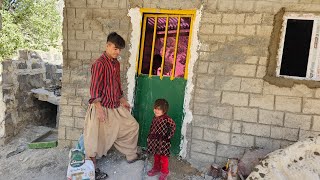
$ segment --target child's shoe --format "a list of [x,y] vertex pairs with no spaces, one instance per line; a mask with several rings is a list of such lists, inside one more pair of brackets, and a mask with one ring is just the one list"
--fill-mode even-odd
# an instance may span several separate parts
[[148,177],[149,176],[154,176],[156,175],[161,171],[153,168],[151,170],[147,172]]
[[159,180],[167,180],[167,178],[169,174],[161,173],[160,172]]

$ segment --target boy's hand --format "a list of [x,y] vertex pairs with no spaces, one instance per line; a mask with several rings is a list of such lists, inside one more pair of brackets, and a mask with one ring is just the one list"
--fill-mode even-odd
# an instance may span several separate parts
[[125,107],[129,112],[131,108],[129,103],[128,103],[124,97],[123,96],[120,100],[121,105]]

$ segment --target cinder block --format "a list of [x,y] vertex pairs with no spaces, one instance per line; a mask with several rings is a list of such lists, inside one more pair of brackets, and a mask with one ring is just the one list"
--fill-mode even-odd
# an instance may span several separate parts
[[233,120],[232,127],[232,132],[235,133],[241,133],[242,131],[242,122],[234,121]]
[[245,61],[245,63],[250,64],[257,64],[259,60],[257,59],[260,57],[256,56],[248,56]]
[[61,126],[66,127],[64,126],[70,127],[74,127],[74,119],[73,117],[61,115],[59,118],[59,126]]
[[[199,127],[192,127],[192,138],[195,139],[203,139],[203,128]],[[199,152],[201,152],[200,150]]]
[[217,14],[208,12],[204,12],[202,18],[201,17],[201,22],[205,23],[209,23],[220,24],[222,21],[222,16],[221,14]]
[[262,24],[269,25],[273,25],[274,19],[274,14],[272,13],[264,13],[263,16],[262,20]]
[[234,119],[237,120],[249,122],[257,122],[258,110],[253,108],[238,107],[234,107]]
[[75,128],[71,128],[67,127],[66,130],[66,139],[70,140],[74,140],[75,141],[79,140],[79,138],[82,133],[82,129]]
[[235,10],[242,12],[252,12],[254,9],[254,5],[255,1],[253,0],[237,0],[235,3]]
[[194,159],[196,161],[201,162],[201,164],[206,162],[211,163],[215,161],[215,156],[201,153],[197,152],[191,150],[190,155],[191,159]]
[[209,115],[213,117],[225,119],[232,119],[232,107],[230,106],[211,106],[210,110],[209,111]]
[[311,126],[311,120],[312,116],[310,115],[294,114],[290,113],[286,113],[285,116],[284,126],[286,127],[295,128],[300,128],[304,130],[310,130]]
[[87,7],[90,8],[101,8],[102,4],[102,0],[87,0]]
[[257,124],[247,123],[243,123],[242,132],[245,134],[253,135],[258,136],[266,137],[270,137],[270,125]]
[[92,31],[90,30],[83,31],[81,30],[82,31],[77,30],[76,33],[76,39],[79,40],[88,40],[89,39],[90,40],[92,35]]
[[73,96],[69,96],[71,97],[68,97],[68,104],[72,106],[81,106],[82,101],[82,97]]
[[256,65],[242,64],[236,64],[228,66],[227,65],[226,71],[226,75],[230,75],[246,77],[254,77],[256,73]]
[[191,147],[192,151],[208,154],[213,155],[215,155],[216,151],[216,147],[215,143],[205,141],[201,141],[193,139],[192,142],[192,143]]
[[249,13],[251,14],[246,14],[245,20],[245,24],[261,24],[262,20],[262,15],[264,14],[259,14]]
[[221,97],[221,92],[219,91],[215,91],[203,89],[197,88],[196,90],[195,88],[194,101],[196,102],[203,103],[216,104],[220,103]]
[[[84,26],[83,24],[83,20],[81,19],[67,19],[68,25],[68,31],[71,30],[83,30]],[[69,35],[68,36],[69,38]]]
[[200,33],[203,34],[212,34],[213,33],[214,25],[212,24],[202,24],[200,27]]
[[297,112],[301,112],[301,103],[302,99],[298,97],[292,97],[280,96],[276,96],[275,99],[275,109],[278,110],[282,111]]
[[75,70],[71,71],[71,77],[70,81],[75,84],[79,83],[82,84],[86,83],[86,82],[88,78],[88,72],[85,70]]
[[256,29],[255,25],[237,25],[237,31],[238,35],[253,36],[256,34]]
[[241,78],[228,76],[216,76],[215,83],[215,89],[219,90],[223,90],[238,91],[240,90],[240,86]]
[[73,113],[72,108],[73,110],[72,106],[66,105],[60,105],[60,111],[59,109],[60,116],[67,116],[71,117]]
[[102,8],[106,9],[111,8],[118,8],[119,0],[102,0]]
[[224,13],[222,19],[222,23],[225,24],[233,24],[231,25],[238,24],[244,24],[245,14],[230,14]]
[[274,102],[274,96],[272,95],[263,95],[255,94],[251,94],[250,97],[250,101],[249,106],[254,107],[260,107],[258,108],[273,110]]
[[196,126],[200,127],[216,129],[218,128],[219,120],[215,118],[212,118],[208,116],[204,116],[194,115],[193,118],[193,125]]
[[241,88],[240,91],[243,92],[258,93],[262,93],[263,84],[263,80],[262,79],[246,78],[242,78],[241,84]]
[[76,11],[76,18],[79,19],[92,19],[92,9],[86,8],[77,8]]
[[272,111],[264,110],[260,109],[259,112],[259,123],[266,124],[282,126],[284,125],[284,112]]
[[256,147],[264,148],[265,149],[270,150],[270,152],[275,150],[279,149],[281,145],[281,141],[279,140],[269,139],[271,138],[256,137],[255,139],[255,143]]
[[209,64],[208,72],[209,74],[220,75],[224,75],[224,74],[227,64],[222,62],[214,62]]
[[197,87],[205,89],[213,89],[214,87],[214,82],[215,78],[214,76],[204,75],[198,75],[197,78]]
[[86,98],[90,98],[90,90],[89,86],[87,87],[81,88],[77,88],[76,91],[76,96],[85,97]]
[[280,139],[282,139],[294,141],[298,140],[298,134],[299,130],[298,129],[294,129],[281,127],[272,127],[271,130],[271,138]]
[[86,0],[75,0],[77,1],[71,0],[66,0],[65,5],[67,7],[86,7]]
[[256,4],[255,8],[255,12],[265,12],[272,13],[273,11],[273,2],[263,1],[257,1]]
[[91,59],[91,52],[85,51],[79,51],[81,52],[77,52],[77,59],[81,60],[84,59]]
[[267,26],[263,25],[261,26],[257,26],[257,35],[260,36],[270,37],[273,29],[273,26]]
[[85,119],[83,118],[74,118],[75,120],[75,128],[84,128],[84,123]]
[[68,50],[75,51],[83,51],[84,49],[84,41],[82,40],[68,40]]
[[311,114],[315,114],[319,115],[320,113],[319,109],[320,107],[320,101],[319,99],[315,99],[307,98],[303,100],[303,113]]
[[229,104],[237,106],[248,106],[248,101],[249,95],[244,93],[230,92],[223,92],[222,97],[222,102],[220,103],[225,104]]
[[218,131],[211,129],[204,129],[204,135],[203,139],[207,141],[213,142],[217,142],[223,144],[230,144],[230,133],[227,133]]
[[239,134],[232,134],[231,137],[231,145],[233,145],[243,147],[253,147],[254,145],[254,136],[243,135]]
[[232,123],[233,122],[229,120],[219,119],[219,121],[218,130],[226,132],[230,132]]
[[222,34],[231,35],[236,33],[236,26],[234,25],[216,25],[214,29],[214,33],[217,34]]
[[71,146],[71,141],[69,140],[62,139],[58,139],[58,147],[61,148],[70,148]]
[[193,114],[200,115],[208,115],[209,113],[209,106],[208,104],[198,103],[194,103],[194,109]]
[[198,64],[197,72],[200,73],[208,73],[208,70],[209,62],[206,62],[200,61]]
[[244,152],[244,148],[242,147],[231,146],[229,145],[218,144],[217,155],[218,156],[230,158],[241,158],[243,156]]
[[62,127],[60,123],[58,130],[58,139],[66,139],[66,133],[65,130],[66,132],[65,128],[66,129],[63,125]]
[[232,11],[234,8],[234,0],[219,0],[218,2],[218,6],[217,6],[219,11]]
[[85,117],[86,113],[86,109],[84,107],[80,106],[73,106],[73,115],[74,117],[78,117],[82,118]]

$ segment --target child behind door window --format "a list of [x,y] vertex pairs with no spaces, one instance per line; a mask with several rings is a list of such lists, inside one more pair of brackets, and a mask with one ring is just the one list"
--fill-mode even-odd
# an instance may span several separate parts
[[160,173],[159,180],[166,180],[169,173],[169,158],[170,152],[169,150],[171,146],[170,140],[173,136],[176,128],[176,124],[167,114],[169,107],[168,102],[164,99],[157,99],[154,104],[154,112],[155,116],[153,118],[147,140],[148,148],[148,153],[149,153],[154,155],[154,164],[152,169],[148,172],[148,176],[154,176]]

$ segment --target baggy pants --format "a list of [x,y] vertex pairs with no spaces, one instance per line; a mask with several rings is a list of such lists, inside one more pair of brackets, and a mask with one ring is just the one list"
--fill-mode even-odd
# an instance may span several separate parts
[[85,119],[84,132],[84,144],[87,157],[95,157],[99,158],[107,154],[108,150],[114,145],[116,149],[125,155],[128,161],[135,159],[137,156],[137,143],[138,139],[139,125],[135,119],[128,110],[121,106],[117,108],[113,109],[109,109],[102,107],[106,114],[106,118],[105,122],[100,122],[97,117],[96,109],[94,105],[90,104],[87,111]]

